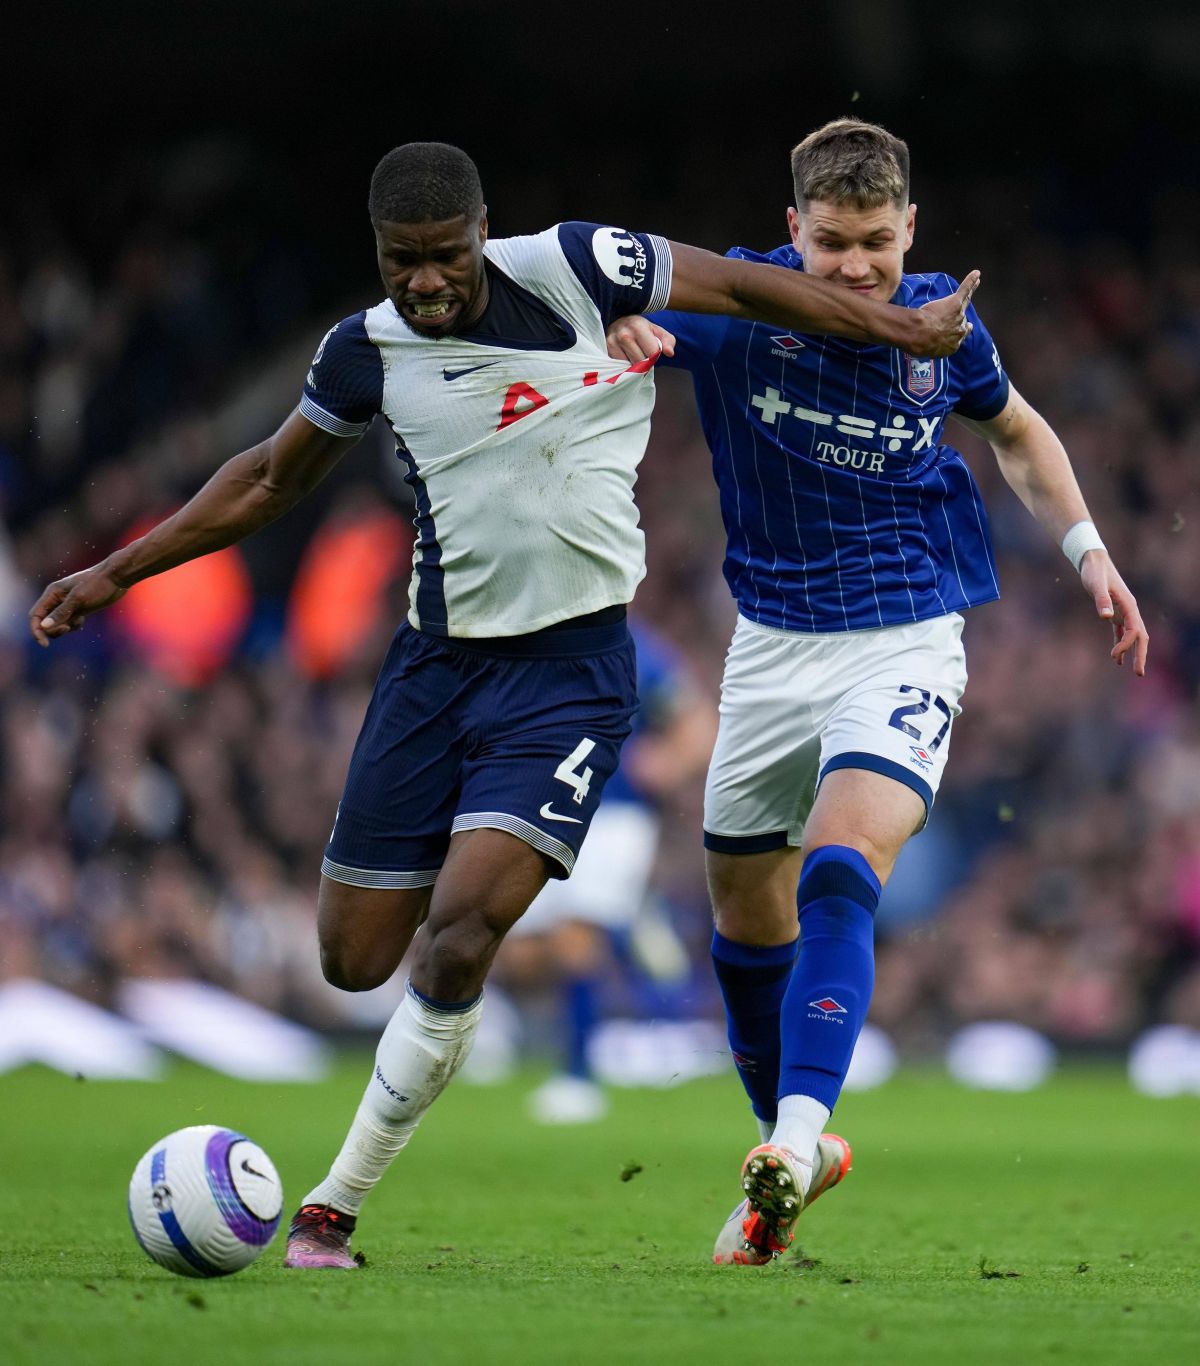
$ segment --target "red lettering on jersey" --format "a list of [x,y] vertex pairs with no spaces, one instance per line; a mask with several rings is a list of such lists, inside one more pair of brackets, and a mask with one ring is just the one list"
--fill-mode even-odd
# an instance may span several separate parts
[[[501,419],[496,430],[500,430],[548,403],[549,399],[525,382],[517,382],[510,386],[502,403]],[[518,407],[522,402],[524,406]]]
[[598,383],[598,372],[594,371],[584,373],[583,380],[583,385],[586,387],[594,385]]
[[661,349],[653,355],[631,365],[617,374],[605,380],[605,383],[614,384],[622,377],[627,374],[640,374],[647,373],[658,361],[662,353]]

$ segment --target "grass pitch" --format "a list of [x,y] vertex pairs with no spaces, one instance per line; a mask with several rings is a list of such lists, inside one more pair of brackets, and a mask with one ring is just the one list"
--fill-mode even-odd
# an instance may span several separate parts
[[34,1067],[0,1078],[0,1174],[5,1198],[0,1250],[0,1360],[8,1366],[82,1364],[419,1363],[424,1366],[559,1362],[630,1366],[763,1361],[944,1364],[1149,1363],[1160,1366],[1200,1360],[1200,1100],[1142,1100],[1111,1070],[1071,1070],[1026,1096],[972,1093],[930,1073],[904,1074],[878,1091],[844,1097],[835,1125],[855,1146],[855,1171],[802,1218],[795,1254],[762,1269],[716,1268],[707,1260],[716,1230],[738,1197],[737,1168],[755,1133],[735,1077],[691,1083],[671,1091],[616,1091],[612,1116],[598,1125],[553,1131],[528,1124],[523,1101],[536,1076],[486,1090],[458,1082],[443,1096],[365,1209],[354,1241],[368,1262],[356,1273],[283,1271],[282,1232],[255,1265],[227,1280],[181,1280],[151,1264],[134,1241],[123,1209],[132,1165],[153,1140],[189,1123],[237,1126],[267,1148],[284,1178],[288,1212],[327,1167],[368,1076],[368,1056],[345,1057],[332,1079],[318,1086],[250,1085],[179,1064],[161,1084],[81,1083]]

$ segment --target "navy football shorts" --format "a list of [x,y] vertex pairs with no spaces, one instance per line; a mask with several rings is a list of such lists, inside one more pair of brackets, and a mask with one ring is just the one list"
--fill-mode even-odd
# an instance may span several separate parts
[[334,880],[359,886],[397,888],[429,886],[435,881],[454,832],[483,827],[507,830],[549,857],[555,877],[569,876],[605,784],[615,770],[637,706],[635,650],[622,611],[614,622],[611,610],[528,636],[482,642],[443,639],[404,625],[396,633],[382,667],[349,766],[345,788],[322,868]]

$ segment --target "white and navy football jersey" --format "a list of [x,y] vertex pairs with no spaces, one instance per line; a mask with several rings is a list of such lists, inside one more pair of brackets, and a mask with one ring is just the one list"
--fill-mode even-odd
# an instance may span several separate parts
[[[702,426],[711,449],[727,537],[724,572],[742,615],[766,626],[799,632],[825,633],[882,627],[932,618],[997,598],[999,590],[983,501],[962,456],[942,440],[945,421],[952,412],[983,421],[1001,412],[1010,386],[994,344],[972,306],[967,313],[975,328],[958,352],[945,359],[915,359],[894,348],[787,331],[778,327],[721,316],[662,313],[654,319],[678,337],[675,355],[661,363],[686,368],[693,376]],[[892,303],[914,307],[954,292],[958,284],[943,274],[905,275]],[[802,259],[789,244],[765,257],[738,247],[728,255],[800,270]]]
[[564,223],[534,236],[489,240],[483,246],[490,298],[484,315],[468,333],[431,339],[416,334],[388,300],[337,323],[323,339],[308,375],[299,409],[311,422],[339,436],[359,436],[378,412],[390,425],[415,496],[417,532],[408,619],[420,630],[440,635],[480,638],[522,634],[630,600],[645,571],[644,542],[632,491],[647,441],[655,390],[649,368],[609,360],[605,329],[616,316],[659,308],[670,298],[671,260],[668,245],[659,237],[594,224]]

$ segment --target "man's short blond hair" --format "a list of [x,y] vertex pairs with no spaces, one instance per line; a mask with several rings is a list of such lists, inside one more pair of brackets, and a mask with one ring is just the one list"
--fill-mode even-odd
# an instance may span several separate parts
[[906,143],[880,126],[846,117],[829,122],[811,133],[792,150],[791,161],[796,207],[803,212],[810,201],[830,202],[863,210],[875,209],[890,203],[902,208],[909,200],[909,152]]

